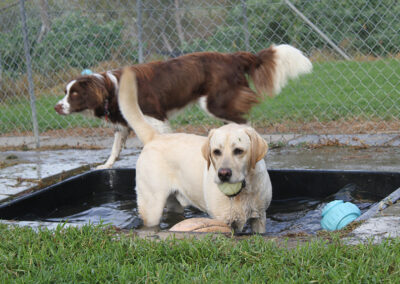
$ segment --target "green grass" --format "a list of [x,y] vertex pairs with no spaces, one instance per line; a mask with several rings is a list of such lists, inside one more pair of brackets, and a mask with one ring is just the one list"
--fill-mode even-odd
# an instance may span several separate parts
[[[36,101],[37,118],[40,132],[55,129],[61,129],[79,127],[97,127],[102,125],[102,121],[98,119],[91,119],[80,114],[76,114],[69,116],[64,116],[58,115],[54,109],[55,105],[62,96],[57,97],[53,96],[39,96]],[[29,131],[33,129],[32,116],[29,99],[25,98],[12,99],[5,102],[6,103],[0,105],[0,133],[7,133],[13,131],[21,132],[25,131]]]
[[[354,118],[367,120],[374,119],[382,119],[387,120],[400,118],[400,61],[395,59],[368,61],[367,62],[345,61],[314,63],[313,72],[298,79],[290,81],[278,96],[271,98],[266,98],[263,102],[252,109],[249,119],[259,125],[285,121],[289,120],[297,122],[319,121],[323,122],[332,121],[344,118],[349,120]],[[189,109],[180,117],[172,122],[176,125],[183,124],[204,124],[215,122],[197,108],[197,106]]]
[[121,283],[131,282],[184,283],[264,283],[268,282],[289,283],[308,283],[312,281],[316,283],[372,283],[381,282],[400,283],[400,243],[399,239],[377,245],[370,244],[353,246],[345,245],[336,237],[332,243],[320,240],[308,243],[292,249],[277,246],[273,241],[266,241],[261,237],[256,236],[240,241],[224,237],[180,240],[172,239],[164,241],[146,240],[135,238],[125,235],[117,235],[114,230],[91,226],[87,226],[80,229],[73,228],[50,231],[44,230],[37,233],[29,228],[8,227],[0,223],[0,283],[7,283],[102,283],[106,282]]
[[286,119],[296,121],[309,121],[316,120],[324,122],[346,118],[359,118],[370,119],[377,118],[386,120],[400,117],[400,61],[395,59],[364,62],[351,61],[315,63],[313,73],[291,82],[277,97],[267,99],[261,104],[253,108],[251,115],[252,120],[263,119],[270,122],[278,122]]
[[[250,116],[251,121],[260,126],[286,121],[303,122],[315,121],[326,122],[340,119],[379,120],[400,120],[400,62],[396,59],[384,59],[382,60],[358,62],[354,61],[338,61],[315,63],[313,72],[289,83],[277,97],[267,99],[252,109]],[[79,115],[75,115],[66,117],[57,115],[53,108],[55,104],[60,97],[38,94],[37,107],[39,126],[41,132],[52,129],[71,128],[79,126],[86,127],[96,127],[101,125],[100,120],[88,120]],[[28,98],[24,99],[3,101],[0,105],[0,133],[6,133],[12,131],[32,130],[31,113]],[[184,113],[172,121],[172,125],[176,127],[190,125],[217,124],[217,120],[211,118],[205,114],[197,107],[187,108]]]

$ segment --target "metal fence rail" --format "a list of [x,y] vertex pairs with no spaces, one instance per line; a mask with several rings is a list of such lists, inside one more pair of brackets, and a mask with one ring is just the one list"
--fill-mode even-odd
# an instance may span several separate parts
[[[103,122],[78,115],[58,116],[52,107],[63,95],[65,83],[79,74],[85,67],[97,71],[103,71],[131,64],[169,58],[192,52],[208,50],[226,52],[244,50],[255,52],[272,44],[288,43],[297,47],[310,57],[314,65],[314,72],[291,82],[279,96],[265,101],[253,109],[250,115],[250,122],[263,133],[361,133],[400,132],[400,1],[392,0],[370,1],[246,0],[208,0],[204,1],[182,0],[115,1],[57,0],[20,0],[15,2],[5,1],[0,7],[0,135],[31,135],[36,131],[38,135],[104,135],[112,133],[103,127]],[[191,107],[173,121],[175,129],[192,132],[201,132],[219,122],[210,118],[195,107]]]

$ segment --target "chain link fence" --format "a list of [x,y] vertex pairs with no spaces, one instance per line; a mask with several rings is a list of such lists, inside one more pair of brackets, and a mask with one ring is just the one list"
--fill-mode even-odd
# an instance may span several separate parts
[[[69,135],[101,136],[111,134],[112,130],[105,127],[104,122],[79,115],[59,116],[53,109],[56,102],[64,96],[65,83],[77,76],[86,68],[99,72],[141,62],[165,59],[196,51],[209,51],[232,52],[240,50],[256,52],[273,44],[288,43],[302,50],[313,62],[314,68],[312,73],[290,82],[277,97],[268,99],[253,108],[249,118],[252,124],[262,133],[314,133],[319,134],[400,132],[400,3],[396,0],[341,1],[323,0],[316,1],[302,0],[283,1],[271,0],[207,0],[203,1],[185,0],[110,1],[60,0],[23,0],[17,1],[3,1],[0,7],[0,135],[42,135],[64,136]],[[202,132],[221,123],[209,117],[193,105],[171,122],[177,131]]]

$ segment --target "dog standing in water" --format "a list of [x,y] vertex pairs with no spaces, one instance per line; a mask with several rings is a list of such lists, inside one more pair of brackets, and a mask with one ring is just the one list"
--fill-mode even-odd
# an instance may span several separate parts
[[264,159],[268,149],[266,141],[251,127],[232,123],[210,131],[208,137],[182,133],[161,134],[147,122],[138,104],[138,98],[140,91],[137,87],[136,75],[132,69],[127,68],[122,75],[120,85],[118,100],[122,115],[143,143],[144,147],[138,159],[136,167],[136,191],[139,214],[144,221],[144,225],[150,227],[159,225],[165,205],[169,207],[168,203],[173,196],[180,206],[172,208],[178,211],[182,211],[184,207],[191,205],[209,214],[211,218],[217,219],[231,226],[236,231],[242,231],[245,224],[249,219],[253,232],[264,233],[266,229],[266,210],[269,206],[272,196],[272,187]]

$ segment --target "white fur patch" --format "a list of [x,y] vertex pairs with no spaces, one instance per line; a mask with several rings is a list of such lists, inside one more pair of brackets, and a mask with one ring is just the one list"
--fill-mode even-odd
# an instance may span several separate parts
[[101,74],[95,73],[94,72],[93,76],[101,80],[104,80],[104,78]]
[[70,90],[72,86],[73,86],[76,81],[77,80],[73,80],[67,84],[66,89],[66,94],[63,99],[62,99],[56,104],[59,105],[60,105],[62,110],[63,114],[70,114],[70,105],[68,101],[69,96],[70,94]]
[[66,95],[68,96],[70,92],[70,90],[72,86],[76,81],[77,80],[72,80],[71,82],[67,84],[66,89]]
[[160,133],[172,133],[172,130],[170,125],[167,120],[166,122],[154,118],[149,116],[144,115],[145,120]]
[[216,117],[208,110],[207,105],[207,96],[203,96],[198,99],[198,103],[201,109],[207,113],[205,114],[207,114],[212,117]]
[[309,73],[312,71],[312,64],[308,58],[304,56],[302,52],[294,47],[289,45],[284,44],[282,45],[275,46],[276,54],[276,71],[274,75],[274,91],[277,95],[286,84],[289,79],[293,79],[298,77],[299,75]]
[[113,75],[111,71],[107,71],[106,75],[108,76],[113,83],[115,87],[116,91],[117,93],[118,91],[118,81],[115,75],[114,74]]

